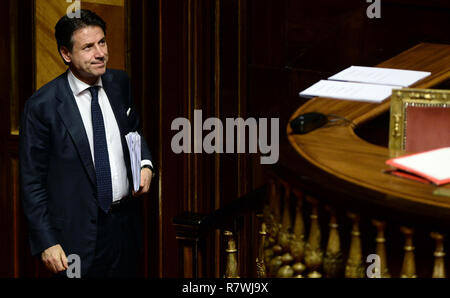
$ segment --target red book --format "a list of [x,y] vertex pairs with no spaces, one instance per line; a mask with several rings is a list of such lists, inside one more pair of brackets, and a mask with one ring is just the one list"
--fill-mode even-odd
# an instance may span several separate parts
[[387,160],[385,163],[401,171],[393,171],[392,174],[416,180],[421,180],[425,179],[437,185],[442,185],[450,182],[450,147],[444,147],[446,148],[441,148],[418,153],[411,154]]

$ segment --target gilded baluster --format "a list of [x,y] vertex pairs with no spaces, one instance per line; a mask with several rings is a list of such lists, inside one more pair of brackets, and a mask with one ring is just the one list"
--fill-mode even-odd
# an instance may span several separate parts
[[276,257],[280,257],[284,250],[281,244],[279,242],[284,243],[287,236],[287,234],[283,232],[281,228],[281,224],[277,223],[272,226],[272,231],[271,235],[273,235],[273,239],[271,242],[275,244],[272,246],[273,256]]
[[302,210],[303,198],[302,193],[297,190],[293,190],[293,194],[294,194],[297,200],[296,205],[296,212],[293,231],[293,236],[290,247],[291,253],[294,259],[294,263],[291,268],[294,270],[294,276],[297,278],[301,278],[306,268],[305,264],[303,262],[305,251],[305,242],[304,240],[305,228]]
[[227,239],[227,247],[226,252],[227,256],[226,263],[225,278],[239,278],[238,270],[237,255],[237,251],[236,244],[233,235],[234,234],[230,231],[225,231],[224,234]]
[[[279,222],[280,218],[279,215],[280,211],[279,206],[280,201],[279,200],[278,186],[275,180],[271,179],[269,183],[268,198],[268,202],[269,204],[265,206],[264,213],[264,220],[266,223],[267,234],[265,238],[264,248],[265,246],[264,254],[264,258],[267,270],[270,276],[274,276],[278,270],[279,266],[281,266],[281,262],[280,258],[276,258],[277,256],[281,257],[280,255],[282,251],[281,246],[277,244],[278,237],[278,233],[280,229],[281,224]],[[275,272],[272,270],[276,270]]]
[[[291,218],[289,208],[289,204],[290,188],[285,182],[281,182],[281,183],[285,190],[284,195],[284,202],[282,222],[281,227],[278,232],[277,244],[274,246],[275,254],[283,254],[283,259],[292,258],[290,255],[290,241],[292,237],[290,233],[291,225]],[[284,265],[287,265],[284,260]]]
[[283,181],[280,181],[284,189],[283,206],[283,211],[281,228],[278,233],[278,244],[281,248],[282,253],[283,253],[281,257],[282,265],[278,270],[276,274],[277,277],[285,278],[289,278],[293,276],[294,272],[291,265],[293,258],[290,252],[290,244],[292,239],[292,235],[290,231],[292,227],[290,211],[290,188],[288,184]]
[[281,268],[278,271],[276,276],[286,278],[293,277],[294,273],[293,269],[292,268],[292,263],[294,259],[293,258],[290,252],[288,252],[290,251],[286,252],[281,256],[282,264],[283,264]]
[[274,180],[271,184],[270,189],[270,211],[272,215],[273,219],[273,221],[279,223],[280,221],[280,202],[279,187],[278,185]]
[[360,278],[364,277],[364,271],[362,259],[362,253],[360,233],[359,226],[359,222],[360,218],[358,214],[353,213],[349,212],[348,216],[352,221],[351,241],[349,254],[346,265],[345,270],[345,278]]
[[431,236],[434,240],[435,238],[436,246],[434,254],[434,264],[432,278],[444,278],[446,277],[445,266],[445,262],[444,258],[445,256],[443,240],[444,242],[444,237],[441,233],[433,232],[432,231]]
[[270,277],[276,277],[279,270],[283,264],[283,259],[281,255],[283,248],[278,244],[280,229],[281,231],[280,214],[280,203],[279,186],[275,182],[271,188],[271,196],[272,198],[270,208],[271,208],[272,220],[269,227],[268,239],[270,247],[270,251],[265,252],[266,257],[271,255],[271,259],[268,263],[268,272]]
[[414,230],[410,228],[406,227],[401,227],[400,229],[402,233],[403,233],[405,237],[404,256],[401,273],[400,277],[403,278],[415,278],[417,277],[416,273],[415,258],[414,253],[413,238]]
[[268,241],[270,248],[271,246],[272,253],[267,253],[273,255],[271,256],[276,256],[281,254],[282,250],[281,246],[277,243],[279,235],[278,235],[281,227],[280,218],[280,204],[279,187],[274,181],[271,185],[270,192],[270,217],[268,221],[266,221],[268,224],[267,229],[268,227]]
[[331,207],[327,206],[327,210],[330,214],[330,220],[329,225],[330,229],[327,247],[324,259],[323,268],[324,273],[326,277],[330,277],[332,278],[337,277],[341,277],[343,274],[344,264],[344,260],[340,244],[340,238],[339,234],[338,229],[337,219],[335,211]]
[[283,181],[281,183],[283,186],[284,190],[283,207],[282,226],[282,230],[286,231],[290,231],[292,227],[292,222],[290,212],[290,193],[291,193],[289,185]]
[[376,242],[376,254],[379,256],[380,260],[380,277],[383,278],[391,278],[387,264],[387,260],[385,232],[386,223],[382,221],[376,220],[372,220],[372,224],[376,227],[377,231],[377,235],[375,240]]
[[[266,264],[266,268],[268,271],[267,265],[268,267],[274,257],[274,254],[272,249],[270,248],[265,248],[264,251],[264,263]],[[270,271],[266,273],[268,273],[271,271],[269,270]],[[265,239],[267,240],[267,238]],[[265,242],[267,243],[267,241]]]
[[277,273],[277,277],[284,278],[289,278],[293,277],[295,272],[294,272],[293,268],[289,265],[284,265],[279,269]]
[[323,276],[319,271],[323,261],[323,253],[320,246],[321,242],[321,236],[319,223],[318,218],[318,201],[308,196],[307,199],[312,205],[312,211],[310,216],[311,222],[308,240],[305,249],[305,262],[309,272],[308,277],[311,278],[319,278]]
[[285,234],[281,233],[281,231],[279,231],[278,234],[278,238],[275,243],[276,244],[272,247],[273,255],[276,256],[281,255],[283,251],[283,249],[282,247],[279,243],[281,239],[281,243],[283,241]]
[[264,222],[266,222],[269,234],[269,239],[270,237],[271,231],[270,231],[273,225],[277,222],[278,222],[277,213],[278,208],[276,208],[278,200],[277,193],[277,186],[276,182],[272,179],[268,182],[267,202],[264,206],[263,212],[264,218]]
[[283,258],[281,255],[277,255],[270,260],[269,267],[269,277],[276,277],[278,273],[279,270],[283,264]]
[[279,269],[276,275],[278,277],[284,278],[288,278],[293,277],[294,273],[294,272],[291,265],[290,264],[292,263],[293,259],[292,255],[288,252],[281,256],[281,260],[283,264],[284,265],[280,268]]
[[259,242],[258,256],[256,259],[256,263],[257,277],[259,278],[263,278],[267,276],[266,270],[264,246],[266,242],[265,239],[266,239],[267,231],[265,222],[263,220],[263,215],[258,213],[257,217],[261,222],[261,227],[259,233],[260,237]]
[[293,190],[293,194],[295,195],[296,199],[296,212],[293,232],[295,236],[299,238],[303,238],[305,233],[305,227],[302,210],[303,204],[303,195],[300,191],[296,190]]

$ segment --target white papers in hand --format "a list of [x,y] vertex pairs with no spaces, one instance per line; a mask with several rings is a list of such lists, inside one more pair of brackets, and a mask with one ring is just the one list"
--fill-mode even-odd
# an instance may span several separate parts
[[130,158],[133,182],[133,188],[136,193],[139,189],[140,185],[141,159],[141,139],[140,135],[136,132],[130,132],[125,136],[130,154]]
[[394,86],[358,83],[337,81],[321,80],[298,94],[303,97],[312,97],[316,96],[349,100],[374,102],[378,103],[389,97],[391,94],[393,89],[398,88]]
[[330,80],[346,81],[376,84],[387,85],[391,85],[403,87],[407,87],[432,74],[430,72],[395,69],[387,68],[356,66],[351,66],[346,69],[328,78]]

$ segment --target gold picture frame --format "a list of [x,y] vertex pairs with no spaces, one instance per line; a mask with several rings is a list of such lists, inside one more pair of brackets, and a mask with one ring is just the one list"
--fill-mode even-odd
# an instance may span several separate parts
[[405,88],[403,89],[394,89],[392,92],[390,110],[389,142],[389,149],[404,151],[406,150],[407,131],[406,130],[408,119],[407,113],[408,107],[417,107],[448,108],[450,112],[450,90],[426,89],[421,89]]

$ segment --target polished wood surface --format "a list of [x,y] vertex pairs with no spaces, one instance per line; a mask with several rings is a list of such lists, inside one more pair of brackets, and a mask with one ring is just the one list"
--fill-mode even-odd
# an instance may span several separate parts
[[[398,156],[401,152],[390,150],[388,148],[372,144],[360,138],[355,132],[355,128],[389,111],[390,103],[388,99],[379,104],[331,99],[327,98],[314,98],[302,106],[292,115],[291,119],[301,114],[314,111],[329,114],[338,115],[352,121],[337,125],[324,127],[303,135],[293,135],[288,124],[287,131],[289,142],[300,156],[322,171],[359,188],[363,188],[378,194],[374,197],[378,204],[397,202],[404,206],[403,211],[407,212],[412,206],[416,212],[424,207],[429,212],[446,216],[450,214],[450,201],[448,197],[433,195],[436,186],[429,184],[425,184],[389,175],[383,172],[388,168],[384,162],[391,157]],[[450,45],[422,43],[378,65],[380,67],[430,71],[432,75],[412,86],[418,88],[430,88],[450,78]]]

